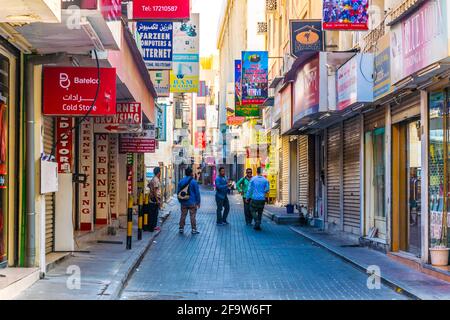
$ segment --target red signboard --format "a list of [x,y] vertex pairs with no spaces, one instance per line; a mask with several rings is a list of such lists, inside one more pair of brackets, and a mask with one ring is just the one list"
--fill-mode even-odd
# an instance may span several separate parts
[[[83,116],[89,112],[94,101],[95,96],[98,84],[98,72],[97,68],[85,67],[45,67],[43,72],[44,76],[43,93],[43,114],[48,115],[75,116]],[[100,68],[100,87],[97,99],[89,115],[95,116],[108,115],[114,115],[116,112],[116,72],[115,68]]]
[[121,135],[120,140],[120,147],[119,149],[121,154],[128,153],[155,153],[156,149],[156,139],[152,139],[138,138],[137,137]]
[[56,135],[57,139],[56,152],[56,160],[58,164],[58,173],[72,173],[73,147],[73,119],[71,118],[60,117],[56,119]]
[[120,19],[122,14],[121,1],[122,0],[100,0],[101,10],[102,15],[106,21],[115,21]]
[[206,148],[206,132],[196,132],[195,135],[195,148],[203,150]]
[[142,110],[141,103],[133,102],[127,103],[118,103],[116,107],[116,115],[112,116],[102,117],[94,117],[94,133],[126,133],[134,130],[134,132],[141,127],[142,123]]
[[163,20],[188,20],[190,17],[190,0],[151,0],[153,1],[145,0],[133,0],[133,19],[138,20],[162,19]]

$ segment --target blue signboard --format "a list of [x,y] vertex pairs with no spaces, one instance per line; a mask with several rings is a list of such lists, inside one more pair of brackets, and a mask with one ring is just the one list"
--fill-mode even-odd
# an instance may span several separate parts
[[390,93],[392,89],[391,82],[391,71],[390,50],[389,39],[386,35],[379,40],[379,42],[377,45],[377,53],[374,60],[375,66],[374,92],[374,101]]
[[252,105],[256,104],[258,105],[263,104],[268,97],[268,51],[242,51],[242,77],[241,81],[242,99],[241,101],[242,105]]
[[143,22],[139,21],[136,25],[136,30],[140,38],[139,44],[140,43],[142,50],[143,58],[148,69],[158,70],[165,69],[171,69],[172,67],[173,49],[172,51],[173,43],[173,22]]

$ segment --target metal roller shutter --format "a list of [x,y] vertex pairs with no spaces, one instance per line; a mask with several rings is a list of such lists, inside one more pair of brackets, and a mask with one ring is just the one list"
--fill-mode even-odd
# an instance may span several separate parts
[[297,142],[298,140],[298,149],[297,147],[298,153],[298,201],[299,205],[304,206],[308,208],[308,193],[309,189],[308,160],[308,136],[304,135],[298,137]]
[[328,128],[327,139],[327,176],[326,180],[327,184],[327,217],[328,223],[333,223],[340,224],[340,192],[341,184],[340,177],[341,173],[340,162],[340,153],[341,145],[340,132],[341,126],[339,124]]
[[391,120],[393,124],[400,122],[407,119],[415,116],[420,115],[420,96],[416,96],[406,101],[405,101],[398,105],[393,105],[391,108],[391,113],[392,117]]
[[385,107],[380,107],[375,110],[375,111],[365,114],[364,115],[364,132],[371,131],[377,128],[381,128],[385,127]]
[[343,187],[344,199],[343,203],[344,215],[344,231],[359,234],[360,222],[361,201],[360,196],[360,178],[361,174],[360,161],[360,146],[361,140],[360,115],[344,122],[344,144],[343,179]]
[[281,179],[281,203],[286,206],[289,202],[289,165],[290,167],[289,160],[289,153],[290,147],[289,136],[283,136],[282,139],[282,161],[281,168],[282,166]]
[[[45,243],[45,251],[47,254],[54,251],[54,238],[55,216],[55,193],[45,194],[45,216],[46,220]],[[55,138],[54,118],[48,117],[43,118],[44,129],[43,136],[44,152],[47,154],[51,154]]]

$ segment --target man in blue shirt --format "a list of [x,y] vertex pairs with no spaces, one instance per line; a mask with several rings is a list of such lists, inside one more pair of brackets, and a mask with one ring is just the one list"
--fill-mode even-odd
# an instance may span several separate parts
[[270,190],[270,185],[267,179],[262,176],[262,169],[257,167],[257,176],[252,178],[246,196],[246,201],[250,203],[250,209],[255,222],[254,230],[261,231],[261,221],[266,199],[266,195]]
[[184,234],[185,223],[188,211],[190,214],[190,219],[192,231],[191,234],[199,234],[196,223],[196,217],[197,209],[200,209],[201,202],[201,198],[199,188],[197,181],[193,178],[193,170],[188,167],[185,171],[185,177],[179,182],[177,190],[177,194],[181,194],[179,193],[188,186],[187,193],[189,194],[189,198],[187,200],[183,200],[179,199],[181,206],[181,216],[179,224],[179,232]]
[[[219,176],[217,176],[215,180],[216,190],[216,196],[215,196],[217,207],[217,225],[220,226],[230,224],[226,221],[229,213],[230,207],[229,201],[227,196],[228,194],[229,186],[227,177],[225,175],[225,170],[222,166],[219,170]],[[223,207],[225,209],[222,216],[222,211]]]

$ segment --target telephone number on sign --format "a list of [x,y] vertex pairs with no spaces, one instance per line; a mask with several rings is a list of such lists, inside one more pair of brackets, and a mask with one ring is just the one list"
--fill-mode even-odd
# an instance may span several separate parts
[[152,6],[148,7],[149,10],[147,11],[162,12],[174,12],[178,10],[178,6]]

